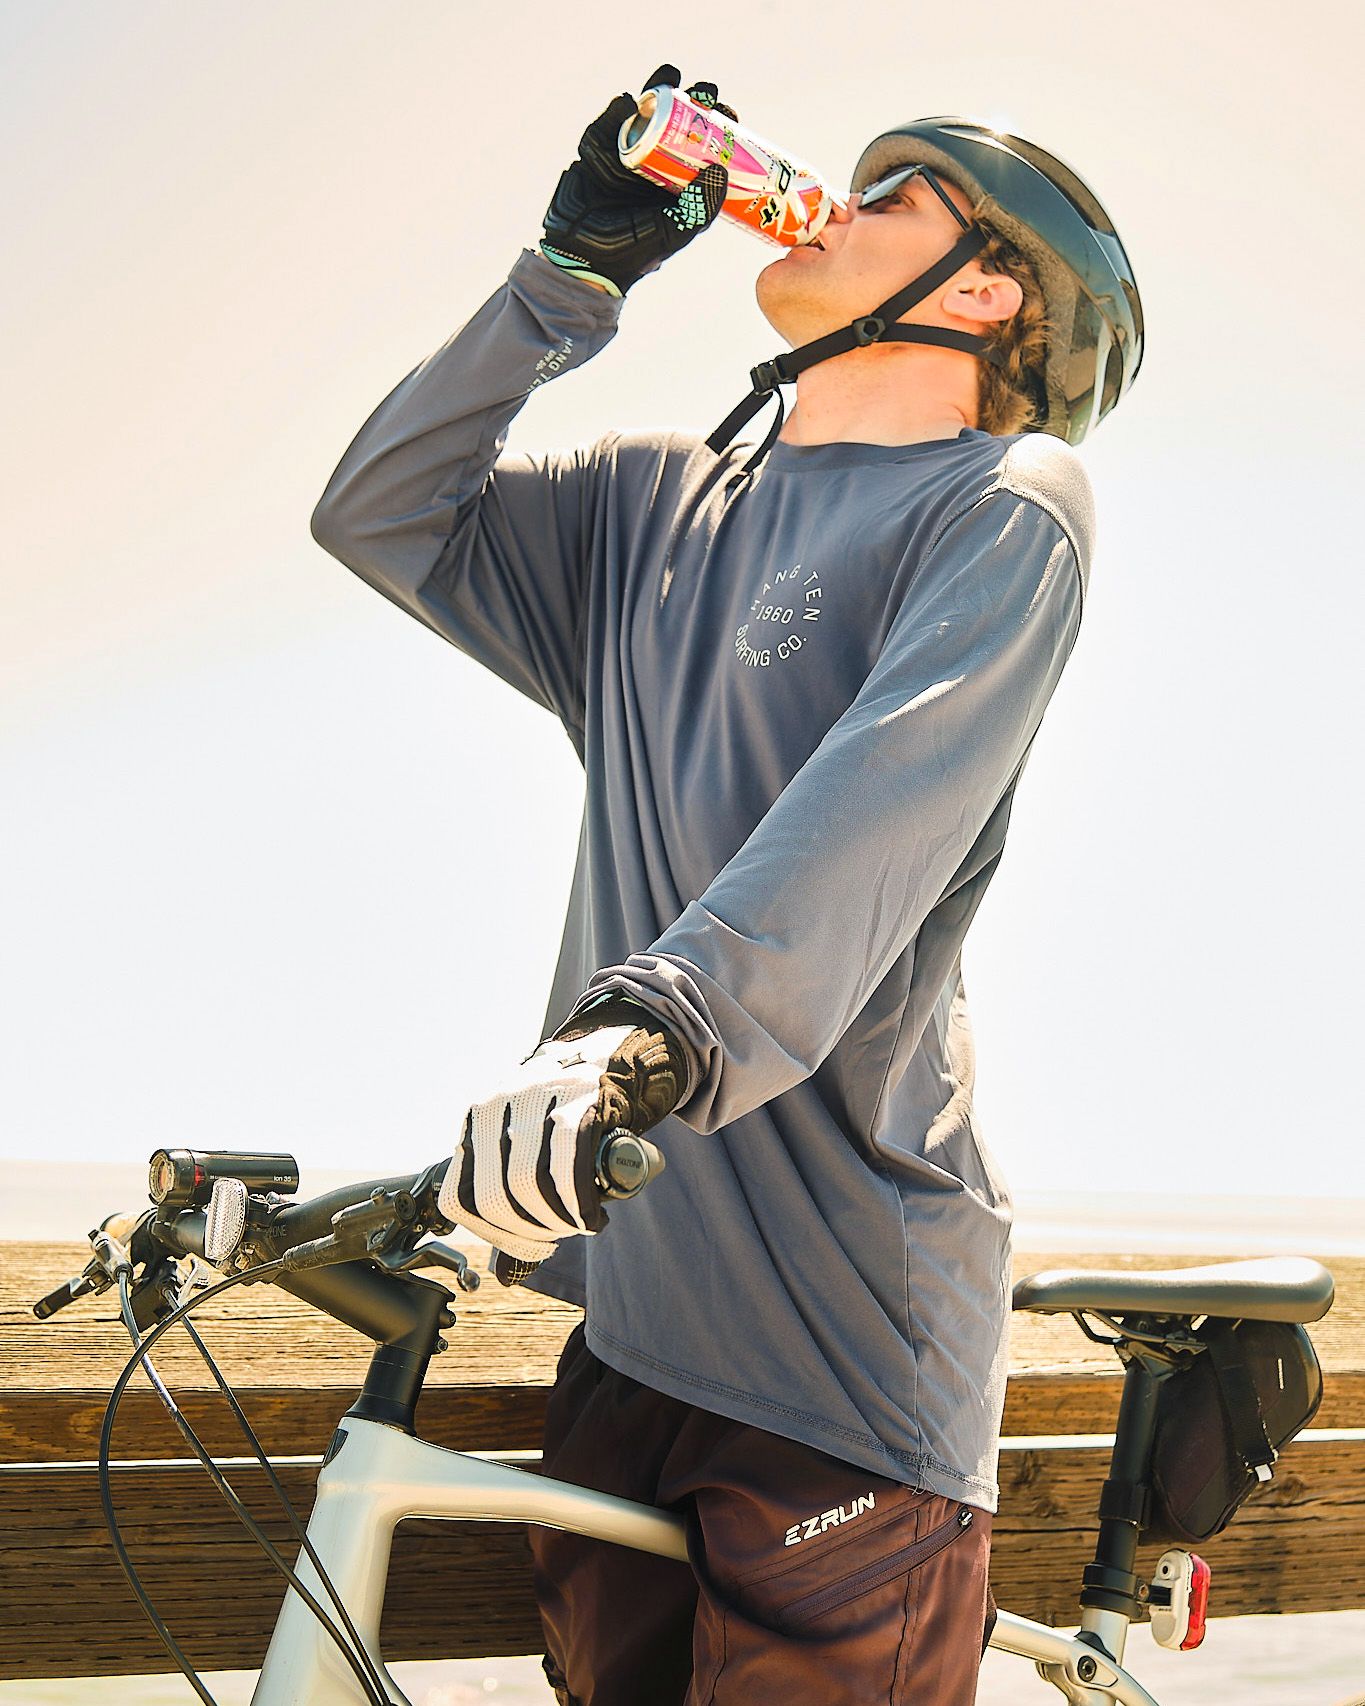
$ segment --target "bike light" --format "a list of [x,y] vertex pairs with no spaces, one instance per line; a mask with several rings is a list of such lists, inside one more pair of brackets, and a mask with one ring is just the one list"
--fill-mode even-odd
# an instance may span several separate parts
[[1156,1643],[1171,1650],[1188,1651],[1200,1646],[1205,1634],[1211,1573],[1209,1566],[1199,1555],[1172,1548],[1162,1555],[1150,1585],[1151,1631]]
[[[181,1176],[181,1170],[170,1151],[160,1150],[152,1155],[149,1165],[148,1193],[154,1202],[161,1203],[171,1200]],[[193,1187],[192,1169],[189,1183]]]
[[288,1195],[296,1190],[300,1179],[296,1160],[287,1154],[254,1154],[246,1152],[199,1152],[183,1149],[160,1149],[150,1158],[148,1188],[152,1200],[161,1206],[182,1207],[206,1203],[218,1178],[238,1179],[249,1191],[276,1191]]

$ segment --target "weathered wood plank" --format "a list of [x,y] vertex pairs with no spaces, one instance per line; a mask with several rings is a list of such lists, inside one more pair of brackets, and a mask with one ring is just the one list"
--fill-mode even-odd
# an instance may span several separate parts
[[[434,1443],[457,1449],[484,1449],[494,1440],[505,1451],[539,1448],[548,1384],[520,1386],[432,1386],[424,1395],[418,1411],[420,1433]],[[1002,1432],[1007,1437],[1113,1432],[1123,1377],[1115,1370],[1086,1372],[1023,1370],[1010,1373]],[[76,1462],[95,1458],[107,1392],[0,1391],[0,1462]],[[241,1388],[237,1396],[271,1457],[321,1452],[338,1419],[358,1394],[357,1385],[305,1389]],[[187,1447],[153,1393],[135,1386],[124,1396],[115,1433],[116,1458],[183,1457]],[[178,1395],[184,1413],[210,1452],[240,1456],[248,1450],[232,1417],[216,1392],[182,1390]],[[1365,1428],[1365,1373],[1326,1371],[1324,1402],[1313,1424],[1315,1428]]]
[[[76,1305],[44,1324],[30,1314],[30,1302],[80,1266],[82,1246],[0,1244],[0,1462],[86,1459],[94,1455],[108,1390],[127,1354],[126,1339],[106,1299]],[[508,1291],[490,1282],[458,1303],[459,1322],[450,1334],[451,1350],[433,1361],[419,1415],[423,1431],[440,1444],[529,1448],[538,1443],[543,1404],[560,1346],[578,1315],[572,1308],[524,1291]],[[205,1335],[271,1453],[319,1451],[356,1391],[367,1349],[364,1340],[283,1293],[261,1286],[240,1300],[210,1305]],[[1006,1435],[1108,1431],[1116,1413],[1122,1372],[1112,1354],[1086,1340],[1069,1318],[1020,1314],[1012,1322],[1011,1377],[1003,1429]],[[1338,1289],[1335,1309],[1311,1330],[1326,1372],[1326,1392],[1317,1427],[1365,1427],[1365,1259],[1330,1258]],[[238,1451],[236,1428],[212,1391],[210,1377],[187,1342],[173,1333],[157,1352],[158,1367],[182,1396],[186,1413],[214,1451]],[[119,1455],[183,1456],[184,1445],[151,1393],[138,1383],[127,1392],[116,1443]],[[1055,1266],[1159,1267],[1192,1265],[1204,1258],[1021,1255],[1016,1258],[1016,1276]]]
[[[64,1469],[0,1476],[0,1677],[119,1674],[163,1670],[166,1657],[123,1580],[105,1538],[92,1472]],[[1204,1549],[1214,1572],[1214,1615],[1365,1607],[1365,1453],[1358,1444],[1309,1440],[1286,1450],[1274,1484],[1253,1496],[1228,1533]],[[148,1588],[197,1664],[246,1669],[259,1664],[283,1591],[225,1507],[198,1472],[171,1468],[118,1472],[116,1499],[127,1515],[123,1532]],[[516,1526],[419,1521],[402,1525],[395,1544],[384,1632],[386,1650],[392,1658],[490,1656],[538,1649],[524,1531]],[[996,1598],[1012,1610],[1051,1623],[1075,1622],[1081,1568],[1093,1549],[1093,1514],[1107,1462],[1107,1453],[1091,1446],[1002,1453],[1002,1504],[991,1562]],[[293,1554],[288,1532],[259,1473],[241,1469],[233,1482],[276,1542]],[[281,1476],[302,1515],[311,1507],[312,1470],[286,1465]],[[1158,1549],[1142,1554],[1149,1569]]]
[[[82,1265],[84,1246],[0,1243],[0,1360],[8,1386],[36,1390],[108,1388],[127,1355],[126,1342],[109,1297],[74,1305],[46,1323],[31,1315],[31,1302]],[[275,1287],[261,1286],[213,1301],[203,1313],[206,1335],[233,1385],[343,1385],[355,1379],[356,1357],[364,1355],[364,1340]],[[477,1293],[457,1299],[459,1323],[451,1335],[452,1350],[432,1363],[429,1385],[515,1385],[547,1382],[574,1309],[524,1290],[508,1290],[487,1280]],[[1069,1317],[1019,1313],[1012,1319],[1011,1368],[1083,1371],[1114,1367],[1112,1354],[1084,1339]],[[1326,1258],[1337,1280],[1337,1300],[1330,1314],[1311,1328],[1324,1368],[1365,1371],[1365,1258]],[[1102,1267],[1138,1270],[1195,1265],[1220,1258],[1090,1254],[1041,1256],[1024,1252],[1015,1256],[1014,1278],[1050,1267]],[[160,1354],[169,1378],[200,1388],[211,1384],[193,1350],[180,1335],[169,1335]]]
[[[31,1315],[32,1301],[81,1268],[88,1252],[85,1247],[0,1243],[0,1363],[7,1387],[31,1390],[108,1389],[127,1357],[129,1346],[110,1295],[80,1301],[44,1323]],[[367,1342],[359,1335],[275,1287],[261,1284],[211,1300],[195,1318],[232,1385],[306,1387],[352,1384],[363,1374]],[[457,1298],[458,1326],[450,1333],[451,1349],[432,1361],[429,1386],[548,1384],[561,1343],[578,1311],[523,1289],[506,1289],[487,1279],[477,1293]],[[157,1351],[158,1364],[171,1384],[208,1389],[213,1383],[186,1336],[171,1332]]]
[[[0,1473],[0,1676],[115,1674],[163,1669],[168,1661],[128,1590],[105,1537],[93,1472],[77,1468]],[[1215,1572],[1214,1613],[1365,1607],[1365,1444],[1307,1440],[1286,1451],[1277,1477],[1207,1551]],[[82,1264],[82,1246],[0,1245],[0,1462],[76,1462],[94,1457],[107,1392],[128,1351],[107,1299],[39,1324],[29,1303]],[[129,1540],[152,1592],[203,1666],[257,1665],[282,1592],[209,1485],[195,1470],[119,1472]],[[486,1656],[535,1650],[536,1638],[524,1533],[516,1526],[406,1523],[396,1543],[384,1640],[392,1657]],[[577,1311],[491,1282],[461,1304],[451,1352],[435,1361],[418,1417],[425,1437],[456,1447],[534,1447],[557,1353]],[[225,1298],[205,1333],[274,1455],[319,1452],[357,1388],[367,1344],[287,1295],[262,1287],[236,1307]],[[1074,1621],[1080,1570],[1093,1544],[1094,1515],[1107,1454],[1090,1447],[1005,1450],[993,1577],[1002,1604],[1047,1621]],[[1088,1343],[1068,1318],[1020,1315],[1014,1319],[1005,1436],[1109,1432],[1122,1378],[1112,1353]],[[1328,1376],[1318,1427],[1365,1427],[1365,1261],[1331,1258],[1339,1302],[1312,1332]],[[236,1456],[244,1448],[206,1373],[187,1346],[168,1345],[158,1361],[211,1450]],[[150,1392],[132,1387],[115,1438],[116,1456],[183,1457],[185,1447]],[[1018,1256],[1015,1276],[1047,1267],[1180,1267],[1207,1257]],[[235,1478],[278,1542],[288,1538],[256,1471]],[[310,1506],[313,1470],[291,1465],[284,1476],[303,1512]]]
[[[1079,1371],[1011,1368],[1001,1433],[1006,1437],[1114,1431],[1122,1389],[1123,1373],[1115,1357],[1113,1370]],[[1365,1372],[1325,1369],[1323,1402],[1311,1425],[1316,1429],[1365,1428]]]
[[[1282,1455],[1272,1484],[1253,1493],[1225,1533],[1199,1548],[1213,1571],[1212,1616],[1365,1608],[1365,1450],[1359,1442],[1317,1441],[1310,1436],[1292,1443]],[[1078,1622],[1077,1600],[1082,1567],[1093,1555],[1096,1510],[1109,1453],[1093,1448],[1062,1447],[1045,1450],[1018,1449],[1001,1452],[1001,1511],[995,1528],[991,1571],[992,1587],[1000,1603],[1051,1624]],[[1142,1548],[1139,1568],[1151,1571],[1162,1548]]]
[[[537,1449],[541,1442],[545,1400],[549,1389],[546,1385],[433,1387],[424,1394],[418,1409],[419,1432],[434,1443],[458,1449],[485,1449],[492,1440],[503,1450]],[[0,1392],[0,1463],[85,1461],[95,1459],[108,1391],[17,1391]],[[237,1387],[236,1395],[269,1456],[321,1454],[336,1424],[359,1392],[358,1384],[305,1388]],[[187,1457],[188,1449],[154,1392],[135,1385],[124,1394],[116,1424],[113,1455],[117,1458]],[[220,1394],[177,1388],[177,1402],[197,1434],[214,1455],[246,1455],[249,1448]]]

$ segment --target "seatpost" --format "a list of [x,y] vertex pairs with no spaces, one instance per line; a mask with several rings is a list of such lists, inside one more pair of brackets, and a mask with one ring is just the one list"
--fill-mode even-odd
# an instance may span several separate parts
[[1101,1494],[1099,1531],[1094,1561],[1084,1567],[1080,1605],[1086,1610],[1115,1612],[1131,1621],[1140,1614],[1142,1603],[1138,1596],[1140,1581],[1134,1570],[1140,1534],[1147,1517],[1150,1495],[1146,1484],[1154,1436],[1158,1392],[1162,1379],[1172,1371],[1145,1357],[1139,1348],[1128,1344],[1124,1358],[1127,1365],[1109,1474]]

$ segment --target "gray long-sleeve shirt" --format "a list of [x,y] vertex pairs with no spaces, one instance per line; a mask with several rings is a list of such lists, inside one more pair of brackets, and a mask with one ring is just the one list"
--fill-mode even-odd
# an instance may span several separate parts
[[1015,783],[1077,631],[1094,527],[1088,486],[1075,456],[1055,438],[976,433],[906,446],[777,444],[755,475],[742,475],[743,447],[718,459],[693,436],[613,435],[571,455],[498,455],[508,424],[535,386],[592,356],[613,336],[621,306],[526,252],[483,310],[394,390],[348,448],[313,518],[315,538],[380,591],[559,717],[586,767],[586,807],[568,917],[548,1014],[557,1025],[590,988],[623,987],[665,1018],[689,1048],[693,1080],[675,1115],[655,1132],[669,1166],[598,1238],[568,1240],[537,1278],[545,1291],[586,1305],[590,1346],[602,1360],[660,1391],[792,1437],[880,1473],[994,1510],[1009,1305],[1009,1194],[973,1120],[972,1051],[959,968],[960,945],[1001,854]]

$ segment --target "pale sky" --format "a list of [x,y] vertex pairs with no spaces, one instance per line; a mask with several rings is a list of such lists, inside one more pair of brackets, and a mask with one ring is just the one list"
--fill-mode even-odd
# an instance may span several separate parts
[[[864,141],[903,118],[956,111],[1013,128],[1074,162],[1108,204],[1133,256],[1147,309],[1148,359],[1128,400],[1083,452],[1099,501],[1099,548],[1082,636],[1019,791],[1009,849],[966,948],[986,1138],[1015,1188],[1365,1195],[1356,1086],[1363,937],[1358,867],[1361,584],[1357,543],[1362,227],[1356,207],[1359,14],[1347,5],[1036,3],[846,9],[767,0],[658,27],[662,7],[310,0],[10,4],[0,4],[4,586],[0,884],[0,1157],[140,1159],[162,1143],[292,1149],[306,1165],[388,1171],[446,1154],[470,1079],[534,1046],[557,947],[582,798],[576,759],[555,723],[379,598],[311,542],[309,513],[351,436],[388,391],[477,308],[539,231],[545,203],[587,120],[665,59],[716,81],[750,124],[845,182]],[[781,347],[751,298],[764,247],[722,228],[631,293],[619,338],[589,367],[535,395],[515,424],[514,446],[573,445],[615,427],[657,423],[709,431],[747,388],[747,368]]]

